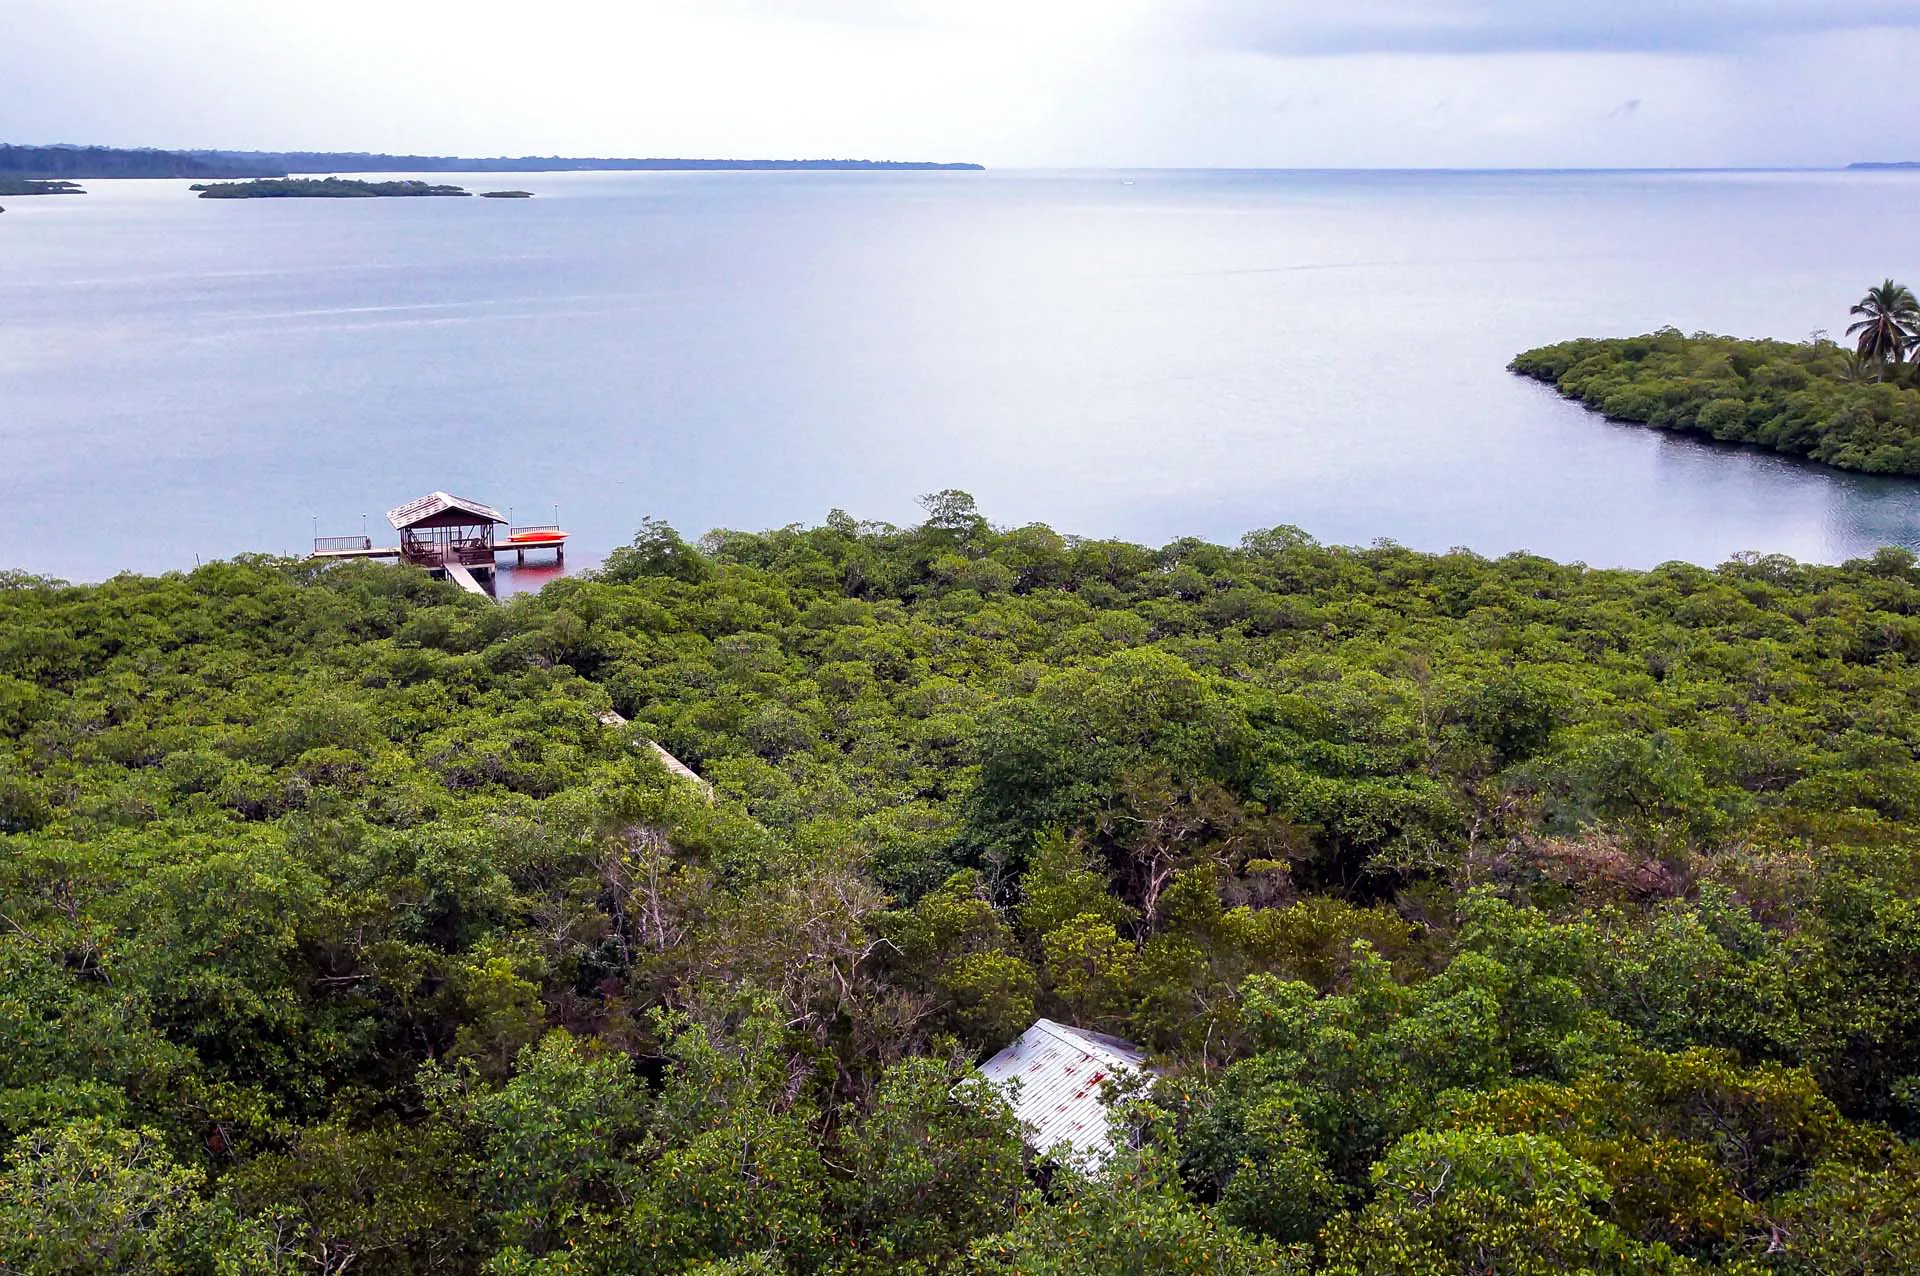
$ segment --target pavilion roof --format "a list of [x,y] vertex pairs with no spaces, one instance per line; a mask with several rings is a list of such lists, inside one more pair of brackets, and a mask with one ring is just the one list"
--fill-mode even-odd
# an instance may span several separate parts
[[415,525],[421,521],[449,511],[458,511],[473,516],[476,522],[506,524],[509,520],[496,509],[477,502],[454,496],[442,491],[437,491],[391,510],[387,515],[388,520],[395,529],[404,529]]

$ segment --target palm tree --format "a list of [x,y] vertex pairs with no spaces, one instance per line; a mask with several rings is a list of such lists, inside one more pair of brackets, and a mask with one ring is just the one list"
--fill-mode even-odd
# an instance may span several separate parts
[[1884,362],[1867,356],[1855,350],[1842,351],[1839,373],[1841,381],[1852,384],[1867,384],[1880,380],[1885,367]]
[[1888,279],[1868,293],[1849,313],[1863,318],[1846,329],[1849,336],[1858,334],[1858,352],[1862,357],[1885,363],[1901,363],[1910,349],[1920,343],[1920,302],[1909,288]]

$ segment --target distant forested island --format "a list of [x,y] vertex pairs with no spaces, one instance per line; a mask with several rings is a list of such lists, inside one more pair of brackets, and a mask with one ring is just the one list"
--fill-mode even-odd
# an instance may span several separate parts
[[187,154],[210,163],[230,163],[277,169],[285,173],[433,172],[672,171],[779,171],[792,170],[857,171],[880,170],[984,171],[980,164],[846,159],[781,159],[773,160],[579,157],[467,157],[318,152],[192,151]]
[[370,182],[332,177],[316,179],[268,179],[194,186],[190,188],[204,199],[322,198],[428,197],[467,197],[472,193],[458,186],[431,184],[417,180]]
[[1857,162],[1849,165],[1849,170],[1875,171],[1880,170],[1905,170],[1920,169],[1920,161],[1898,161],[1896,162]]
[[0,176],[19,178],[64,179],[153,178],[190,178],[227,179],[285,175],[285,171],[247,162],[150,149],[127,149],[90,146],[24,146],[0,144]]
[[0,175],[0,195],[11,196],[85,194],[84,190],[74,182],[61,180],[47,180],[29,179]]
[[1706,435],[1721,441],[1756,445],[1845,469],[1869,473],[1920,476],[1920,369],[1907,358],[1920,344],[1920,305],[1910,291],[1890,280],[1872,290],[1851,312],[1860,319],[1847,330],[1859,343],[1850,350],[1822,336],[1796,343],[1664,330],[1632,338],[1574,340],[1525,352],[1512,361],[1511,371],[1552,385],[1562,394],[1614,420]]
[[0,175],[46,178],[178,178],[229,179],[281,178],[296,174],[396,172],[509,172],[578,171],[825,170],[829,171],[982,170],[978,164],[835,159],[779,160],[557,157],[486,158],[313,151],[265,152],[208,150],[176,151],[79,146],[21,146],[0,144]]

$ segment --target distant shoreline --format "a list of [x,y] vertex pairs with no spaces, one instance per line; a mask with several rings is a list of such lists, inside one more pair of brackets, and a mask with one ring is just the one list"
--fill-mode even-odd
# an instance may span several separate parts
[[596,171],[985,171],[982,165],[971,163],[845,159],[705,159],[590,157],[495,157],[489,158],[314,152],[190,152],[194,157],[218,162],[277,164],[294,173],[409,172],[520,173]]
[[71,181],[52,179],[26,179],[0,174],[0,195],[13,196],[76,195],[85,193],[83,189]]
[[431,184],[416,180],[379,182],[370,182],[329,176],[325,178],[268,179],[193,185],[189,189],[203,199],[330,198],[418,197],[468,197],[472,193],[458,186]]
[[66,146],[25,146],[0,144],[0,176],[38,179],[95,180],[121,178],[275,179],[298,175],[405,172],[514,173],[608,171],[985,171],[982,165],[971,163],[844,159],[761,160],[531,156],[485,158],[344,152],[167,150]]

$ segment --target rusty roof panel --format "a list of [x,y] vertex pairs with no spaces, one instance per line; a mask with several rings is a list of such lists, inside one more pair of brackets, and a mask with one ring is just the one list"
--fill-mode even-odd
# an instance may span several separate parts
[[1042,1154],[1066,1144],[1074,1158],[1091,1167],[1099,1165],[1109,1149],[1107,1111],[1101,1097],[1104,1083],[1145,1071],[1145,1054],[1137,1046],[1120,1039],[1042,1019],[981,1067],[982,1074],[1008,1091],[1016,1116],[1030,1129],[1032,1146]]

